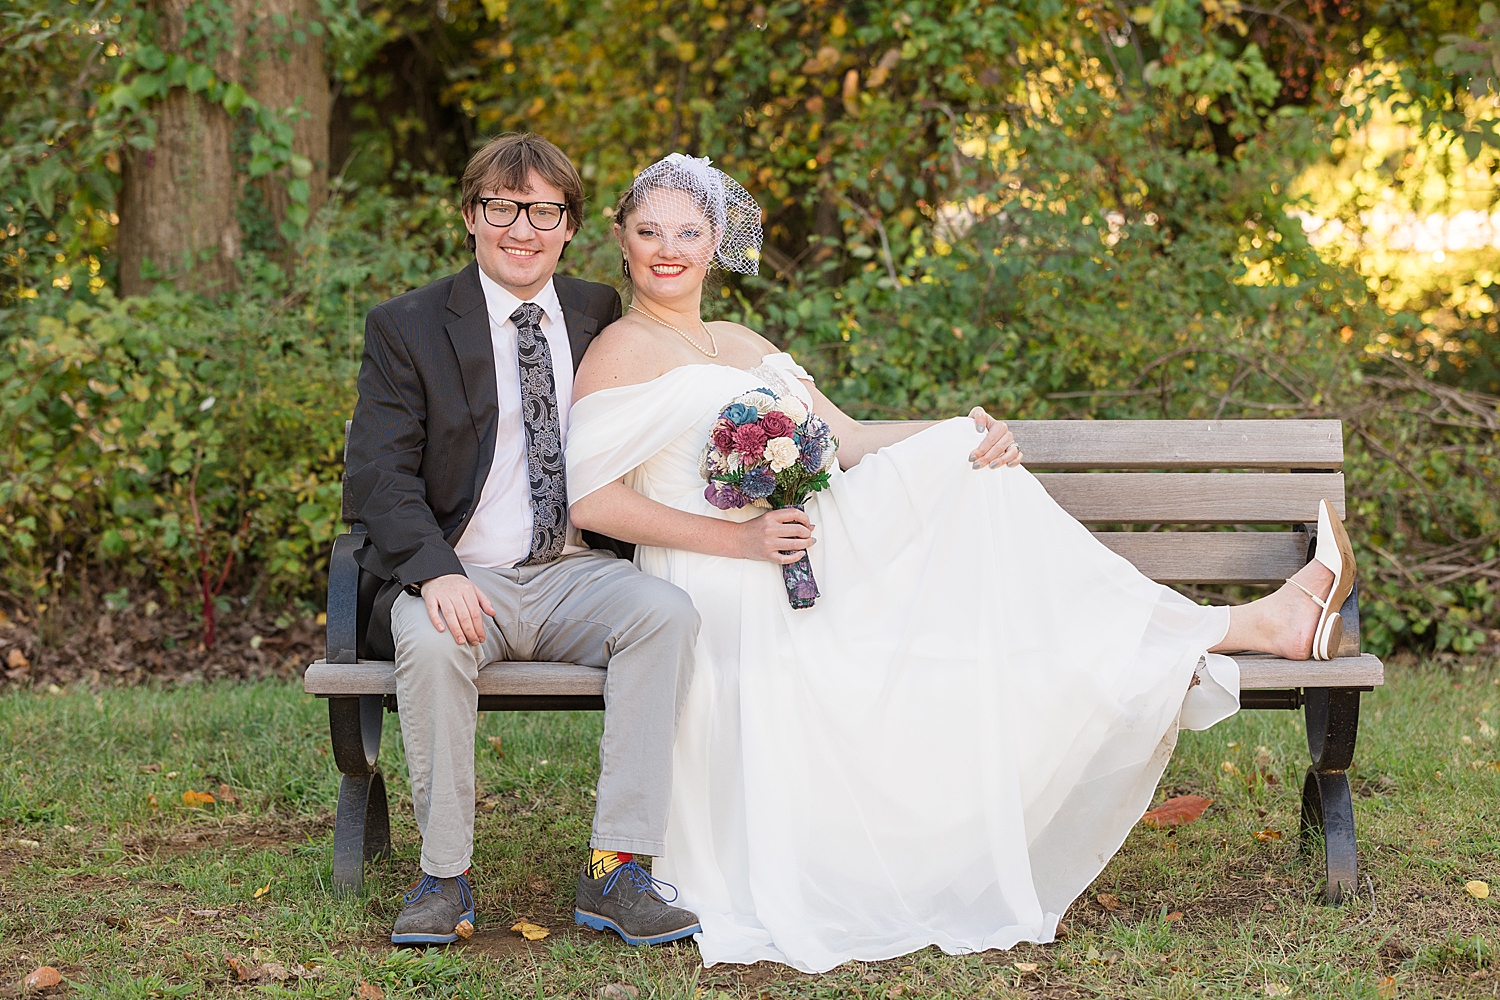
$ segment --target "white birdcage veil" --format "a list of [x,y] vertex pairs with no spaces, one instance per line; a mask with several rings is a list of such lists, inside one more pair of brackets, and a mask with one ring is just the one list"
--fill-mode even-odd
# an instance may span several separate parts
[[[642,170],[632,182],[633,215],[656,226],[655,235],[697,266],[714,267],[745,274],[757,274],[762,240],[761,208],[745,188],[705,158],[694,158],[675,152]],[[700,231],[704,220],[708,221],[711,232]]]

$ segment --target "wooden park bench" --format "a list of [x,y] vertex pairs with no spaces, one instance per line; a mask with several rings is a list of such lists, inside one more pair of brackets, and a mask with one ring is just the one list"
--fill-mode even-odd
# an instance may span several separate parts
[[[1029,467],[1061,506],[1086,525],[1103,526],[1097,537],[1153,579],[1168,585],[1279,584],[1310,560],[1320,499],[1329,498],[1344,517],[1342,428],[1337,420],[1141,421],[1011,421]],[[1304,781],[1300,832],[1304,850],[1325,852],[1327,903],[1336,904],[1357,891],[1356,838],[1348,774],[1355,745],[1360,694],[1383,682],[1382,661],[1360,651],[1357,588],[1341,609],[1345,628],[1338,657],[1328,661],[1291,661],[1260,655],[1239,656],[1242,709],[1304,709],[1311,762]],[[330,560],[326,658],[313,663],[304,674],[305,691],[328,700],[334,759],[342,775],[336,816],[333,879],[342,890],[361,887],[364,861],[386,855],[390,842],[385,785],[377,764],[383,711],[397,711],[393,662],[357,660],[359,572],[352,555],[364,540],[365,529],[346,508],[351,530],[336,540]],[[508,662],[487,666],[478,674],[479,710],[603,710],[604,669],[562,663]]]

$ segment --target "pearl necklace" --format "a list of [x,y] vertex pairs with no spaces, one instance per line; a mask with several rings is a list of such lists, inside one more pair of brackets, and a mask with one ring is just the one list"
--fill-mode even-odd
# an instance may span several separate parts
[[674,331],[686,341],[701,353],[710,358],[716,358],[719,353],[714,336],[703,321],[699,319],[700,325],[707,336],[713,349],[711,353],[696,342],[683,330],[663,320],[648,310],[633,302],[630,309],[638,311],[658,324]]

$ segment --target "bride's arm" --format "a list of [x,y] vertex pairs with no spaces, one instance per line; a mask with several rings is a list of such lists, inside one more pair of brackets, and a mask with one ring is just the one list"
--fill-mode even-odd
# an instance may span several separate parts
[[[846,415],[809,380],[803,380],[814,398],[813,412],[827,423],[839,442],[838,457],[841,468],[848,469],[879,449],[896,443],[934,425],[937,421],[908,421],[886,424],[864,424]],[[1014,446],[1014,437],[1004,422],[995,420],[980,407],[974,407],[968,415],[976,423],[976,431],[989,431],[965,459],[977,469],[1001,464],[1018,465],[1023,456]]]
[[786,565],[799,559],[802,550],[813,546],[812,526],[803,511],[791,508],[775,510],[741,523],[681,511],[649,499],[617,480],[579,499],[570,506],[570,521],[577,527],[635,544],[687,550],[709,555],[760,560]]

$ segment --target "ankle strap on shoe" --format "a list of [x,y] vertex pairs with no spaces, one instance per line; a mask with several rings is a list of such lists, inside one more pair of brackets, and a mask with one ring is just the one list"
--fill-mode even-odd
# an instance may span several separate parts
[[1322,609],[1327,610],[1328,605],[1326,601],[1318,597],[1305,587],[1292,578],[1287,578],[1285,582],[1290,584],[1300,590],[1312,600]]

